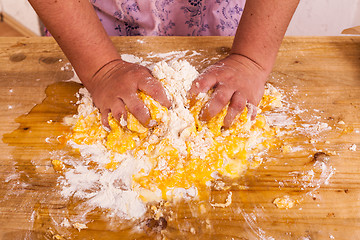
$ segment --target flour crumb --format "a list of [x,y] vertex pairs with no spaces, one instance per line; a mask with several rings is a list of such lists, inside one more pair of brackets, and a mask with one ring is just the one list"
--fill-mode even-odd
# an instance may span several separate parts
[[66,239],[62,236],[58,234],[57,234],[53,236],[53,239],[56,240],[62,240]]
[[326,123],[321,123],[317,124],[317,130],[320,131],[327,129],[331,129],[331,127]]
[[356,144],[352,144],[349,148],[350,151],[356,151],[357,149],[357,145]]
[[62,222],[61,221],[60,226],[69,228],[70,226],[71,228],[71,225],[68,219],[66,218],[64,218]]
[[87,224],[79,223],[74,223],[73,226],[76,230],[77,229],[80,233],[81,230],[89,228],[85,225]]

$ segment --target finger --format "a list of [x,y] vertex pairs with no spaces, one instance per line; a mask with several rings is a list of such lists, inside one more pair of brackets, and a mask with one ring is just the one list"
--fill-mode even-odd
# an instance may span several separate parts
[[150,76],[141,81],[138,84],[138,89],[142,91],[146,94],[150,96],[155,100],[159,102],[162,105],[168,108],[171,106],[171,102],[161,82]]
[[206,103],[200,115],[200,119],[204,121],[208,121],[213,117],[217,115],[229,102],[234,92],[233,90],[229,88],[224,85],[219,84],[215,89],[211,96],[210,100]]
[[248,109],[248,115],[252,116],[251,117],[251,120],[255,120],[257,113],[257,106],[251,103],[247,103],[247,105],[246,105]]
[[254,105],[254,106],[258,106],[260,102],[261,101],[264,94],[264,87],[258,87],[260,88],[256,88],[255,90],[248,93],[247,102]]
[[216,76],[214,76],[211,72],[207,72],[202,74],[195,80],[194,80],[188,94],[188,99],[190,99],[190,105],[192,106],[194,105],[196,101],[196,97],[197,97],[199,93],[207,93],[210,89],[214,87],[216,83]]
[[132,113],[142,125],[147,126],[149,125],[151,119],[149,110],[145,105],[143,101],[139,98],[137,94],[132,94],[125,97],[124,96],[123,100],[126,105],[131,114]]
[[257,107],[257,106],[261,100],[263,93],[262,93],[261,97],[249,96],[247,102],[246,106],[248,109],[248,115],[250,115],[251,116],[251,120],[254,120],[256,117],[258,108]]
[[126,121],[127,117],[127,113],[124,102],[120,99],[118,99],[112,104],[111,108],[111,112],[113,117],[114,117],[119,123],[122,116]]
[[246,105],[246,100],[240,92],[235,92],[232,97],[230,101],[229,108],[228,106],[227,114],[224,119],[224,126],[225,128],[229,128],[232,124],[236,116],[243,111]]
[[110,113],[110,109],[100,109],[101,119],[101,121],[104,127],[107,127],[105,128],[110,129],[110,126],[108,120],[108,114]]

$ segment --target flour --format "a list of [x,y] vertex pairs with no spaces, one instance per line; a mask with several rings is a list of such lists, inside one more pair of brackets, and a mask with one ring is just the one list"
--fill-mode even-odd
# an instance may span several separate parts
[[349,148],[350,151],[356,151],[357,147],[357,145],[356,144],[352,144]]
[[116,155],[116,160],[121,162],[119,167],[113,171],[109,171],[105,169],[91,169],[88,163],[93,162],[100,164],[110,163],[109,154],[102,144],[90,145],[78,145],[69,143],[75,148],[79,149],[84,161],[71,161],[66,163],[74,166],[73,168],[65,172],[63,177],[60,178],[60,184],[62,188],[61,194],[65,197],[74,197],[84,199],[86,204],[93,207],[100,207],[106,209],[110,209],[117,215],[125,219],[138,218],[142,216],[146,210],[144,203],[138,197],[138,193],[131,190],[131,183],[132,175],[144,167],[144,162],[140,159],[135,159],[130,155]]
[[187,154],[186,149],[186,144],[185,140],[188,135],[186,132],[189,127],[191,127],[194,121],[194,117],[185,106],[187,99],[187,93],[190,89],[193,81],[196,79],[199,74],[194,67],[190,65],[187,61],[173,61],[169,64],[164,61],[157,63],[154,68],[153,73],[154,76],[159,79],[166,79],[166,83],[164,85],[165,89],[172,98],[172,107],[169,111],[169,133],[169,138],[172,144],[183,156]]
[[[83,160],[79,161],[68,159],[62,159],[67,164],[73,166],[60,177],[59,181],[62,188],[61,193],[66,198],[72,197],[83,199],[86,205],[93,207],[99,207],[105,209],[111,209],[112,213],[125,219],[138,218],[142,216],[146,210],[145,203],[139,199],[139,189],[133,189],[132,182],[132,177],[142,170],[146,172],[153,167],[143,153],[139,151],[136,158],[130,154],[115,154],[115,159],[112,159],[120,165],[113,171],[101,168],[97,168],[91,167],[91,163],[103,166],[111,162],[111,154],[105,147],[101,141],[91,145],[79,145],[71,141],[67,143],[73,148],[79,150]],[[192,114],[185,106],[187,92],[190,88],[193,80],[199,75],[195,68],[185,61],[176,61],[169,63],[163,61],[155,64],[153,71],[154,76],[160,79],[166,79],[165,88],[173,103],[172,107],[169,111],[169,119],[162,119],[162,121],[169,121],[169,126],[166,133],[172,144],[183,155],[187,155],[185,141],[190,135],[186,133],[186,129],[190,127],[194,121]],[[78,102],[78,114],[74,116],[76,119],[93,115],[96,109],[94,106],[89,93],[85,88],[79,90],[78,98],[82,97]],[[193,197],[197,196],[197,190],[193,188],[188,189],[175,189],[167,194],[181,198],[186,196]],[[142,196],[146,196],[149,200],[157,200],[162,196],[158,191],[150,192],[142,191]],[[202,138],[206,132],[198,136],[200,136],[194,149],[200,152],[204,150],[201,146],[207,144]],[[122,55],[123,59],[131,62],[138,63],[144,59],[128,55]],[[154,167],[165,170],[167,164],[160,162]],[[156,135],[149,139],[149,142],[156,142]],[[124,119],[121,124],[126,125]]]
[[[151,52],[146,55],[146,59],[153,59],[151,60],[160,59],[164,62],[173,62],[185,57],[186,55],[189,59],[195,56],[201,55],[200,53],[194,50],[190,51],[191,50],[185,50],[183,51],[174,51],[163,53],[155,53]],[[140,65],[148,67],[151,71],[154,67],[154,65],[153,61],[149,61],[145,60],[141,57],[136,56],[131,54],[122,54],[121,57],[122,60],[132,63],[140,64]]]
[[[77,144],[70,140],[67,145],[79,150],[81,156],[80,160],[65,157],[61,159],[66,165],[70,166],[59,179],[62,197],[69,198],[75,197],[83,200],[85,204],[92,209],[99,208],[111,210],[111,214],[126,219],[140,218],[146,213],[146,201],[158,201],[162,199],[163,193],[158,189],[146,189],[134,184],[134,177],[147,174],[153,169],[169,174],[173,174],[167,161],[157,156],[156,162],[149,160],[147,149],[151,144],[157,144],[162,139],[169,140],[170,144],[178,152],[180,159],[185,159],[189,153],[194,158],[205,159],[209,150],[214,146],[214,141],[224,143],[226,137],[230,135],[230,130],[222,131],[221,135],[217,137],[206,126],[194,134],[194,124],[195,120],[187,105],[187,94],[193,82],[199,75],[198,71],[187,61],[175,59],[186,55],[187,51],[163,54],[151,55],[147,58],[160,57],[173,60],[168,62],[162,61],[155,64],[146,61],[142,58],[131,55],[123,54],[121,59],[131,62],[141,64],[150,68],[154,77],[162,81],[164,88],[172,103],[171,107],[166,114],[157,113],[160,120],[155,132],[150,131],[146,142],[142,142],[139,138],[134,139],[137,144],[142,144],[143,149],[134,152],[130,151],[121,154],[110,151],[105,146],[105,140],[101,139],[91,144]],[[306,112],[299,108],[295,108],[291,114],[283,106],[284,102],[279,91],[269,84],[266,87],[265,94],[273,96],[274,100],[270,103],[270,107],[279,109],[264,114],[271,127],[287,128],[295,125],[294,113],[299,114]],[[248,117],[242,126],[243,132],[238,135],[247,139],[245,149],[257,154],[258,158],[262,157],[263,151],[267,150],[258,147],[265,140],[260,130],[251,130],[254,123]],[[73,117],[77,120],[88,117],[99,118],[99,113],[94,106],[89,92],[85,89],[80,89],[78,94],[79,100],[78,114]],[[332,128],[325,123],[318,122],[314,124],[303,124],[292,129],[293,133],[315,136]],[[198,189],[193,186],[185,188],[177,187],[167,190],[166,195],[169,199],[192,199],[198,197]],[[223,165],[231,163],[236,172],[241,172],[245,168],[229,157],[223,155]],[[214,207],[227,207],[232,203],[231,192],[224,204],[216,203]],[[205,92],[197,96],[205,102],[209,97]],[[213,172],[210,176],[215,180],[219,178],[218,172]],[[332,175],[324,169],[322,179]],[[116,168],[109,170],[105,166],[116,163]],[[129,124],[122,118],[119,124],[124,127]],[[294,152],[302,149],[289,146]],[[260,110],[253,106],[253,110],[263,114]],[[68,123],[73,125],[74,121],[67,120]],[[277,130],[277,137],[283,134]],[[161,148],[155,154],[161,155]],[[211,182],[205,183],[210,186]],[[250,108],[248,113],[252,113]]]
[[162,59],[162,61],[178,60],[179,59],[185,57],[185,56],[189,51],[190,50],[187,50],[183,51],[175,51],[164,53],[149,53],[147,56],[148,59],[154,58],[158,58]]
[[210,134],[208,131],[204,130],[202,130],[197,137],[192,137],[190,144],[190,148],[191,154],[193,157],[198,157],[201,159],[205,159],[207,151],[210,149],[213,144],[213,142],[210,137],[205,136],[208,134]]
[[[59,180],[62,188],[61,193],[66,198],[73,197],[83,199],[86,205],[95,208],[111,209],[112,213],[125,219],[140,218],[146,211],[145,203],[139,198],[139,193],[149,201],[161,199],[161,193],[157,188],[151,191],[133,186],[133,176],[137,176],[141,172],[146,175],[152,168],[169,174],[171,170],[164,159],[158,158],[156,165],[148,159],[146,150],[140,150],[135,154],[130,151],[123,154],[114,153],[108,150],[102,141],[98,141],[89,145],[81,145],[71,141],[67,142],[71,147],[79,150],[82,160],[78,161],[70,159],[62,160],[68,165],[72,166]],[[191,87],[193,81],[200,75],[188,61],[180,60],[167,62],[163,61],[154,64],[152,72],[154,77],[162,81],[167,94],[171,99],[172,105],[167,114],[156,116],[161,119],[157,134],[152,134],[144,144],[145,149],[149,144],[156,144],[161,139],[168,139],[170,143],[178,152],[180,158],[185,159],[189,149],[192,158],[205,159],[208,151],[214,144],[214,135],[206,126],[195,135],[193,131],[195,120],[187,105],[187,94]],[[79,90],[78,114],[73,117],[77,119],[90,117],[99,119],[99,113],[94,106],[89,92],[84,88]],[[188,188],[174,188],[165,193],[169,198],[176,199],[193,198],[197,196],[197,188],[192,187]],[[247,149],[251,149],[263,141],[260,132],[254,131],[248,137]],[[135,63],[144,63],[142,58],[123,54],[121,59]],[[117,166],[115,170],[110,171],[102,166],[115,162]],[[249,132],[253,123],[249,119],[243,126],[244,130]],[[278,94],[275,88],[267,87],[268,94]],[[224,142],[224,137],[228,136],[227,131],[215,140]],[[205,100],[209,97],[205,94],[200,94],[199,99]],[[231,160],[225,157],[224,164],[228,164]],[[126,122],[122,119],[119,124],[126,126]],[[175,53],[181,56],[187,52]],[[163,57],[175,55],[171,53]],[[274,101],[274,105],[282,104]]]

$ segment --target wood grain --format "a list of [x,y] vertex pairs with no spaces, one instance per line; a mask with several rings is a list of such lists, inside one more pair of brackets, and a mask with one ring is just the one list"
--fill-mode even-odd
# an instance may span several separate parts
[[[117,219],[107,219],[101,211],[92,212],[87,218],[89,228],[80,232],[72,228],[64,228],[59,225],[64,217],[81,218],[82,210],[77,208],[77,202],[66,201],[61,198],[57,184],[58,173],[53,172],[48,154],[58,145],[46,143],[53,141],[67,129],[61,122],[64,116],[74,114],[76,110],[74,94],[81,85],[65,82],[74,76],[71,69],[67,69],[67,60],[52,38],[0,38],[0,111],[0,133],[3,137],[0,146],[0,239],[52,239],[56,234],[73,239],[256,239],[272,237],[281,239],[357,239],[360,233],[360,151],[348,151],[352,143],[360,147],[360,53],[360,37],[288,37],[283,41],[276,64],[269,81],[280,88],[291,91],[297,88],[297,93],[291,96],[291,101],[304,109],[317,109],[322,120],[335,127],[340,120],[345,121],[348,132],[334,131],[327,135],[328,143],[320,142],[313,146],[300,137],[291,139],[294,143],[304,147],[304,151],[288,154],[278,153],[274,159],[251,171],[234,184],[228,181],[230,189],[223,191],[211,190],[210,201],[224,202],[227,195],[231,190],[233,203],[227,208],[214,208],[204,202],[205,212],[199,210],[198,204],[183,202],[163,208],[168,217],[166,229],[159,232],[149,229],[144,221],[122,222]],[[150,54],[189,50],[185,57],[200,70],[228,54],[232,41],[232,37],[114,37],[113,41],[119,52],[133,54],[155,62],[161,59]],[[328,185],[323,185],[318,189],[308,188],[303,190],[301,185],[293,183],[290,172],[307,170],[311,168],[313,153],[323,150],[334,151],[338,154],[331,157],[330,163],[336,170]],[[301,200],[294,208],[286,210],[276,208],[272,202],[275,198],[287,194]],[[140,232],[134,231],[134,226],[144,229]],[[286,183],[282,187],[279,182]]]

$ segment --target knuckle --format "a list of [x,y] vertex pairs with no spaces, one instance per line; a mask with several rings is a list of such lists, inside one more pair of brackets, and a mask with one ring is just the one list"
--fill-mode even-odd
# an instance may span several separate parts
[[212,80],[210,76],[211,75],[205,74],[200,75],[194,82],[193,85],[196,89],[202,90],[203,89],[209,88],[210,85],[211,87]]
[[149,112],[148,108],[143,104],[141,103],[138,103],[134,104],[130,107],[133,114],[136,115],[147,115]]
[[201,77],[195,81],[194,82],[194,87],[198,89],[201,89],[205,87],[207,78],[203,77]]
[[232,101],[232,103],[229,107],[233,109],[233,110],[238,112],[239,111],[243,109],[244,109],[245,105],[241,103],[233,103]]
[[239,111],[245,108],[245,103],[241,102],[236,102],[232,101],[230,106],[231,108],[237,111]]
[[203,109],[202,113],[204,117],[205,120],[209,120],[213,117],[217,115],[223,108],[224,106],[221,105],[214,102],[209,102]]
[[214,100],[219,104],[223,106],[224,106],[229,102],[229,98],[223,93],[217,92],[215,96],[214,95]]
[[234,109],[239,110],[243,109],[244,108],[246,104],[246,100],[245,99],[242,95],[241,93],[237,92],[235,92],[231,100],[230,106]]

